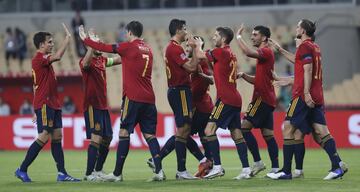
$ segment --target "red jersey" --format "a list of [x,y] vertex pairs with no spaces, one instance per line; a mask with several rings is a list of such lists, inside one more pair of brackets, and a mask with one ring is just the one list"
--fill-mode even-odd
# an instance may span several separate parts
[[185,70],[182,66],[189,60],[186,55],[184,50],[181,46],[180,44],[173,40],[171,40],[168,45],[166,49],[165,56],[166,70],[168,82],[168,86],[170,87],[183,86],[190,86],[190,73]]
[[83,68],[83,57],[79,63],[81,69],[83,81],[85,87],[84,104],[83,102],[84,111],[88,110],[89,105],[93,106],[96,109],[102,110],[106,110],[108,106],[107,105],[107,94],[106,75],[106,71],[105,66],[108,58],[101,56],[97,57],[92,57],[88,68]]
[[295,65],[294,84],[292,94],[293,99],[297,97],[301,97],[304,101],[304,70],[303,65],[312,63],[312,79],[311,83],[310,92],[312,98],[316,105],[323,105],[324,103],[323,91],[322,80],[322,73],[321,54],[319,46],[309,39],[307,39],[301,43],[296,52],[295,59]]
[[141,39],[137,39],[131,42],[124,42],[114,45],[106,44],[99,42],[95,42],[88,38],[86,38],[84,42],[87,45],[97,50],[105,52],[116,52],[120,55],[122,60],[123,92],[123,96],[127,97],[133,101],[147,103],[151,104],[155,104],[155,97],[153,89],[151,80],[153,61],[153,56],[151,48]]
[[52,108],[57,110],[61,109],[61,105],[59,99],[57,91],[57,82],[53,68],[50,62],[50,55],[46,55],[40,52],[36,52],[35,56],[32,59],[32,74],[35,92],[34,97],[33,103],[34,109],[38,109],[42,107],[43,104],[45,104]]
[[264,47],[257,50],[260,57],[260,59],[257,59],[256,70],[253,95],[252,100],[254,102],[257,98],[261,97],[264,102],[271,106],[276,107],[276,97],[273,84],[272,83],[274,79],[273,80],[272,72],[274,69],[274,53],[271,48],[267,47]]
[[228,44],[224,48],[215,48],[211,51],[207,51],[206,54],[207,57],[210,62],[214,62],[214,78],[217,91],[217,99],[219,99],[225,104],[237,107],[242,107],[242,101],[240,93],[236,90],[237,84],[236,86],[237,66],[237,61],[236,57],[232,52]]
[[[211,98],[208,92],[210,84],[202,77],[196,73],[191,74],[191,83],[192,99],[193,107],[194,107],[199,111],[203,113],[211,113],[214,106]],[[202,69],[204,74],[209,75],[210,75],[208,63],[204,60],[201,60],[199,64]]]

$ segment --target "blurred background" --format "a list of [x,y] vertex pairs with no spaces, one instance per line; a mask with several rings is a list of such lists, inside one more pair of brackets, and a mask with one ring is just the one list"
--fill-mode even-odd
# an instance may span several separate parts
[[[255,25],[265,25],[271,28],[271,37],[281,43],[284,48],[295,53],[295,30],[297,22],[304,17],[317,22],[316,41],[321,46],[325,98],[327,111],[354,111],[349,114],[357,113],[360,107],[360,0],[198,0],[30,0],[0,0],[0,116],[19,116],[32,114],[32,97],[31,58],[36,51],[32,41],[33,34],[39,31],[49,31],[54,35],[55,47],[59,46],[64,36],[63,28],[60,23],[65,22],[74,33],[72,42],[61,61],[53,64],[59,84],[58,90],[63,104],[63,114],[82,114],[83,87],[78,62],[86,51],[77,34],[78,26],[82,24],[87,28],[93,27],[103,40],[108,43],[114,43],[124,41],[126,23],[136,19],[144,24],[143,38],[151,45],[154,54],[153,83],[156,95],[156,103],[159,113],[164,114],[172,113],[166,97],[167,85],[164,63],[162,58],[163,52],[170,38],[168,31],[168,26],[171,19],[178,18],[186,20],[188,31],[193,34],[204,37],[206,50],[213,47],[211,38],[217,26],[227,26],[233,28],[235,32],[242,22],[247,27],[244,39],[250,44],[250,33]],[[111,111],[118,115],[121,104],[122,88],[121,65],[107,69],[108,98]],[[256,60],[244,56],[233,39],[231,47],[235,53],[242,71],[254,75]],[[291,98],[291,87],[285,87],[277,90],[278,104],[277,111],[286,111]],[[293,65],[276,53],[275,71],[280,75],[293,75]],[[245,110],[252,97],[252,85],[240,80],[237,87],[243,98],[243,111]],[[354,129],[350,128],[356,135],[357,141],[360,145],[360,134],[359,120]],[[349,125],[348,116],[340,126]],[[211,87],[210,93],[215,99],[215,88]]]
[[[68,113],[81,112],[82,99],[80,71],[78,65],[79,59],[86,51],[77,34],[77,27],[83,23],[87,28],[93,27],[106,43],[114,43],[124,41],[126,23],[132,20],[140,20],[144,25],[143,38],[153,47],[154,57],[153,81],[156,94],[158,111],[164,113],[171,112],[166,96],[167,85],[162,53],[170,38],[168,31],[169,21],[173,18],[185,19],[190,33],[205,37],[207,49],[213,47],[211,38],[217,26],[230,26],[235,32],[241,23],[245,23],[247,27],[245,38],[250,44],[250,34],[253,27],[257,25],[265,25],[271,28],[272,38],[280,42],[282,46],[294,52],[295,48],[294,37],[297,21],[305,17],[317,22],[316,41],[322,49],[323,74],[326,104],[328,109],[349,109],[360,108],[360,45],[360,16],[359,1],[353,0],[225,0],[221,1],[209,0],[31,0],[0,0],[0,55],[0,91],[1,103],[6,103],[9,107],[9,114],[22,114],[32,110],[22,111],[22,106],[26,107],[32,103],[31,58],[36,50],[32,42],[33,33],[43,30],[49,31],[54,34],[56,46],[60,44],[64,34],[60,23],[65,22],[74,33],[71,45],[60,62],[53,65],[59,81],[59,91],[65,106],[73,103],[74,109],[70,107]],[[114,111],[119,111],[122,88],[121,67],[108,68],[108,92],[110,108]],[[231,46],[237,56],[242,71],[254,74],[256,60],[245,57],[233,41]],[[282,57],[276,54],[276,72],[281,75],[293,75],[293,66]],[[289,93],[291,89],[286,87],[277,91],[279,103],[277,110],[285,111],[290,99]],[[238,88],[244,100],[243,111],[247,106],[252,94],[252,86],[240,80]],[[211,92],[214,97],[215,89],[211,87]]]

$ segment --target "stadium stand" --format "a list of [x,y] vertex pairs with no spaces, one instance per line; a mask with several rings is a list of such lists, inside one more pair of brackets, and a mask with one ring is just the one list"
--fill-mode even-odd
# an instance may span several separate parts
[[[326,104],[335,108],[339,106],[359,106],[360,86],[360,69],[358,63],[358,48],[354,47],[353,55],[349,54],[343,57],[356,56],[349,61],[343,64],[348,66],[339,68],[335,66],[340,58],[335,56],[336,51],[342,51],[347,46],[346,42],[334,51],[329,50],[333,45],[338,45],[339,41],[328,41],[336,30],[351,29],[354,33],[345,33],[344,37],[353,35],[357,28],[360,18],[358,8],[350,9],[347,4],[342,8],[343,4],[322,9],[318,9],[303,11],[309,7],[299,6],[290,13],[288,8],[273,8],[277,11],[275,15],[271,11],[266,11],[261,7],[252,9],[233,9],[221,8],[214,10],[210,9],[202,12],[202,17],[207,19],[200,19],[190,20],[194,16],[200,17],[197,10],[162,10],[154,12],[148,11],[142,11],[138,14],[130,12],[111,12],[111,17],[94,12],[84,12],[83,15],[88,18],[87,26],[95,28],[97,33],[102,37],[104,42],[111,43],[116,42],[116,36],[117,26],[112,25],[113,21],[106,19],[118,17],[124,22],[134,19],[142,20],[145,25],[143,37],[152,47],[154,56],[153,77],[153,84],[156,96],[156,103],[159,112],[171,112],[166,95],[167,85],[163,57],[164,50],[170,38],[167,29],[169,19],[176,17],[183,18],[188,21],[188,32],[205,38],[205,49],[213,48],[212,36],[216,26],[220,23],[231,27],[236,31],[242,21],[247,25],[246,32],[243,36],[245,41],[251,45],[250,34],[256,23],[270,26],[272,33],[272,38],[279,42],[286,48],[293,51],[295,50],[293,41],[295,28],[294,22],[305,14],[320,20],[325,25],[318,30],[321,34],[319,40],[322,46],[324,57],[324,83]],[[63,38],[63,34],[54,23],[60,23],[68,18],[70,20],[72,15],[67,13],[43,13],[42,16],[35,15],[27,17],[19,16],[11,18],[13,22],[19,23],[27,34],[27,42],[28,52],[24,64],[24,71],[21,71],[18,60],[11,60],[9,70],[5,64],[5,58],[0,56],[0,77],[3,84],[7,84],[9,79],[15,78],[31,77],[31,57],[35,51],[32,40],[33,34],[40,29],[46,29],[54,34],[55,42],[59,45]],[[114,110],[119,110],[121,102],[122,89],[121,66],[117,66],[107,70],[109,106]],[[80,76],[80,72],[78,64],[79,59],[76,53],[74,41],[72,42],[61,61],[53,65],[57,76],[67,77]],[[256,61],[244,56],[234,41],[230,45],[237,57],[241,72],[253,73]],[[252,86],[241,79],[238,84],[238,88],[243,98],[243,112],[251,99]],[[276,56],[276,62],[275,67],[278,74],[283,74],[287,62],[284,58]],[[210,93],[215,99],[215,88],[211,86]],[[3,26],[12,26],[6,20],[2,18]],[[0,43],[4,44],[4,35],[0,34]],[[325,19],[334,14],[337,19]],[[4,48],[0,45],[0,53],[4,54]],[[0,88],[0,96],[5,93]],[[268,18],[265,20],[260,20],[256,18]],[[333,77],[328,74],[339,74]],[[0,18],[10,17],[5,15]],[[81,102],[76,105],[81,107]],[[345,13],[349,15],[343,17]],[[112,54],[104,54],[110,56]]]

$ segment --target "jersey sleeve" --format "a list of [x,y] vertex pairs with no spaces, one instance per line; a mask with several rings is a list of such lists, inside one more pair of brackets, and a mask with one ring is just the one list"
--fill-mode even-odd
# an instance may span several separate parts
[[38,62],[41,63],[41,66],[49,66],[51,64],[50,59],[51,55],[50,54],[48,55],[44,55],[40,58],[37,59],[39,59]]
[[176,64],[181,66],[185,64],[185,63],[189,61],[189,60],[186,55],[184,51],[181,47],[177,47],[171,50],[173,51],[170,52],[172,56],[171,56],[175,62]]
[[128,51],[129,43],[127,42],[123,42],[119,43],[115,45],[112,46],[116,46],[116,47],[112,49],[116,49],[117,53],[121,56],[124,56],[126,51],[127,49]]
[[302,65],[313,63],[312,50],[310,46],[304,43],[300,45],[298,49],[301,62]]
[[206,52],[206,56],[209,61],[210,62],[214,62],[218,60],[219,60],[219,57],[220,59],[222,53],[221,49],[215,48],[216,49],[208,50]]
[[83,40],[84,44],[96,50],[109,53],[116,53],[114,48],[116,45],[101,43],[103,42],[96,42],[90,39],[91,38],[87,38],[84,41]]

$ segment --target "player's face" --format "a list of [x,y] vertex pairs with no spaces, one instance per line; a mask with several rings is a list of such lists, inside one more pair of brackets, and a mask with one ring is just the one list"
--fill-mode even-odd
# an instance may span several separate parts
[[180,37],[180,41],[183,42],[185,41],[187,33],[187,30],[186,25],[183,25],[182,29],[178,30],[178,33]]
[[253,46],[258,47],[260,46],[263,41],[264,37],[258,32],[260,31],[257,31],[253,30],[252,33],[251,38],[253,45]]
[[303,33],[304,33],[304,29],[300,26],[302,21],[299,21],[296,28],[296,38],[300,39],[301,38]]
[[50,36],[46,36],[46,38],[45,42],[42,43],[42,46],[45,51],[47,54],[52,52],[52,50],[54,46],[54,42],[52,37]]
[[216,31],[212,39],[214,44],[215,44],[216,47],[221,47],[222,43],[222,38],[218,31]]

